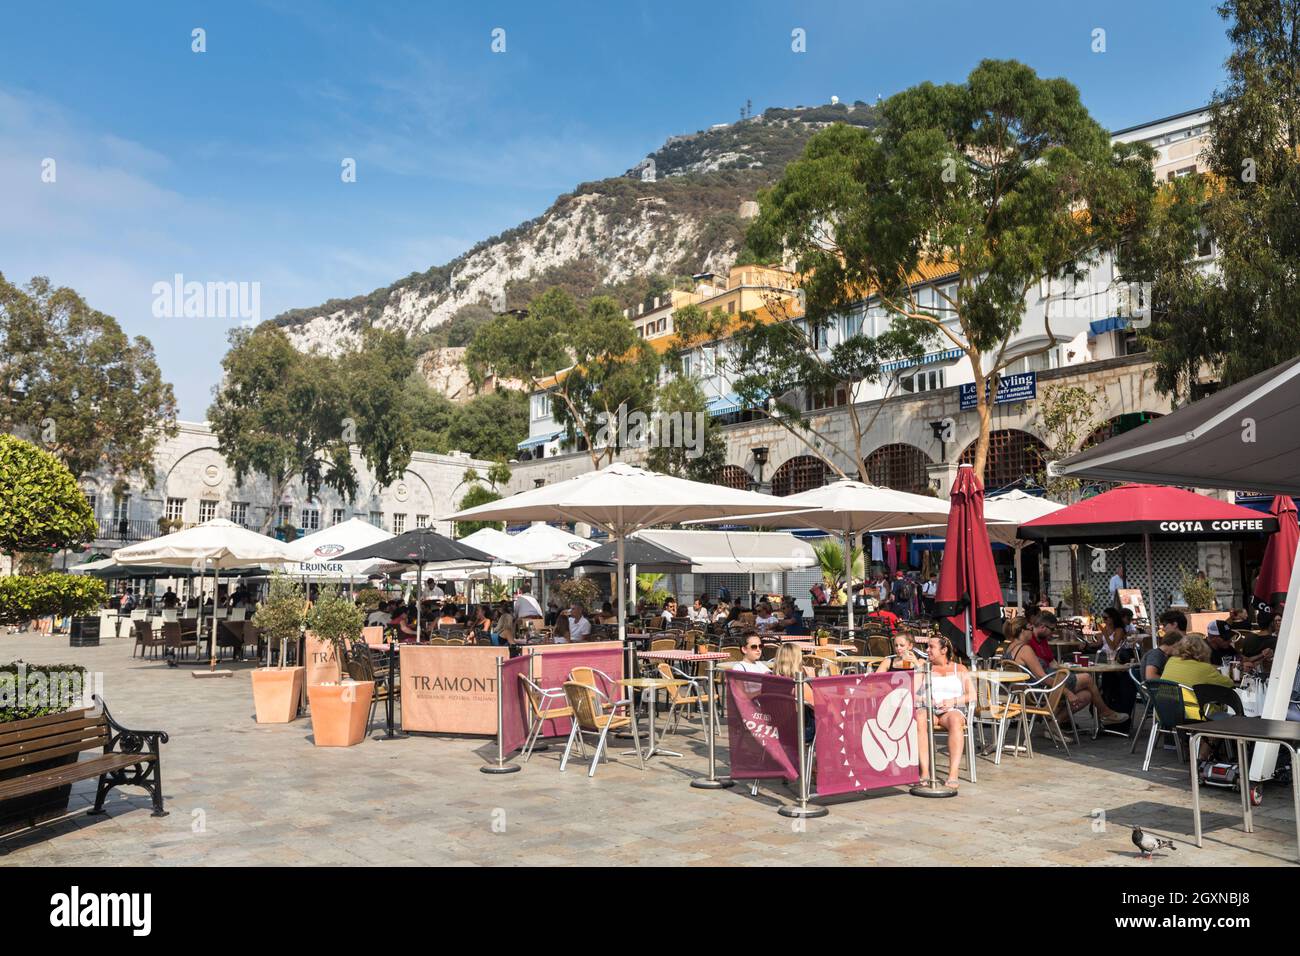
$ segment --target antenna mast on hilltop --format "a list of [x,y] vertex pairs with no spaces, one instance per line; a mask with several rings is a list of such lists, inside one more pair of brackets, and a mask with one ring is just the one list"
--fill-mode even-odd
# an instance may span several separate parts
[[752,118],[752,99],[747,99],[745,105],[740,110],[740,116],[742,122],[749,118]]

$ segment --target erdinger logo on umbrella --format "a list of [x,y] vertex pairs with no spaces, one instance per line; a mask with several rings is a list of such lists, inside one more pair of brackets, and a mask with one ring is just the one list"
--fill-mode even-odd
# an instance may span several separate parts
[[316,556],[325,558],[334,556],[342,553],[346,548],[340,544],[322,544],[315,549],[313,553]]

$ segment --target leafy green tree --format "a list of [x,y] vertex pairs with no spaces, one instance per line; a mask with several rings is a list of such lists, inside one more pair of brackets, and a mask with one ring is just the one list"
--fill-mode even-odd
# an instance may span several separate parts
[[658,365],[657,357],[611,298],[596,297],[582,310],[566,291],[552,288],[534,300],[526,313],[504,316],[479,331],[466,353],[466,364],[475,382],[480,384],[488,372],[524,382],[532,392],[547,390],[551,396],[556,422],[565,427],[571,440],[585,445],[595,467],[613,459],[620,447],[617,439],[600,448],[596,436],[624,404],[629,409],[650,409]]
[[[1080,385],[1056,384],[1044,390],[1039,407],[1042,435],[1053,459],[1063,459],[1081,450],[1084,443],[1099,424],[1096,414],[1099,402],[1096,390]],[[1036,478],[1051,499],[1059,502],[1070,503],[1078,498],[1084,482],[1074,477],[1049,477],[1044,469]]]
[[51,551],[91,541],[97,532],[93,511],[69,470],[51,454],[13,435],[0,434],[0,551],[11,556],[22,552]]
[[[704,392],[693,377],[679,376],[671,379],[659,388],[654,407],[660,423],[659,444],[648,451],[647,466],[654,471],[698,481],[715,482],[726,461],[726,443],[719,426],[707,412],[707,402]],[[665,426],[669,422],[675,423],[673,427]]]
[[[1212,97],[1209,143],[1203,155],[1208,172],[1166,185],[1144,231],[1132,278],[1150,282],[1150,324],[1141,335],[1156,365],[1158,388],[1180,401],[1191,399],[1205,369],[1226,385],[1239,381],[1300,354],[1300,199],[1300,0],[1227,0],[1217,10],[1229,24],[1230,53],[1225,64],[1227,84]],[[1211,244],[1216,257],[1212,269],[1205,258]]]
[[[777,185],[760,197],[761,211],[746,241],[769,262],[788,250],[803,277],[807,322],[815,324],[846,313],[872,292],[893,315],[892,329],[911,347],[940,341],[964,353],[974,379],[980,430],[973,467],[983,476],[998,372],[1009,364],[1008,349],[1023,320],[1027,292],[1043,278],[1076,277],[1117,245],[1143,214],[1154,188],[1146,148],[1112,143],[1106,130],[1088,115],[1074,86],[1062,79],[1042,79],[1020,62],[985,60],[962,83],[937,86],[926,82],[893,96],[881,106],[878,132],[836,124],[818,133]],[[956,290],[940,293],[938,308],[919,302],[917,274],[953,274]]]
[[451,449],[447,434],[458,408],[449,398],[433,389],[420,373],[416,372],[409,376],[404,386],[404,403],[411,418],[413,428],[412,445],[414,450],[446,455]]
[[[93,512],[70,471],[51,454],[13,435],[0,434],[0,552],[12,556],[20,569],[25,565],[24,557],[31,552],[48,553],[92,540],[97,530]],[[21,624],[49,614],[69,615],[89,612],[101,604],[107,594],[101,581],[63,573],[42,572],[34,575],[18,574],[0,578],[0,624]]]
[[[503,497],[501,493],[486,485],[474,481],[458,503],[458,511],[499,500]],[[464,521],[455,523],[455,537],[462,538],[483,528],[493,528],[497,530],[504,530],[504,522],[482,521]]]
[[129,476],[142,476],[151,486],[155,477],[153,455],[160,440],[176,433],[176,404],[171,386],[162,379],[150,342],[142,337],[128,338],[113,317],[92,308],[72,288],[53,288],[47,278],[35,277],[22,290],[0,276],[0,428],[36,439],[66,465],[75,479],[102,469],[123,488]]
[[[413,423],[402,407],[404,385],[414,368],[401,336],[369,329],[359,350],[334,358],[317,352],[299,353],[280,329],[264,327],[254,330],[239,328],[230,331],[231,348],[221,362],[226,374],[208,414],[220,450],[240,483],[250,474],[264,475],[271,484],[271,500],[278,501],[293,481],[301,481],[310,499],[325,485],[352,499],[357,493],[357,480],[351,449],[357,447],[377,481],[384,486],[401,475],[409,461]],[[261,529],[266,532],[275,517],[270,510]]]
[[446,438],[449,448],[465,451],[477,458],[490,460],[507,459],[518,455],[518,443],[528,435],[528,398],[519,391],[499,389],[472,397],[468,402],[455,407],[446,429]]
[[307,598],[302,586],[288,574],[274,573],[271,579],[267,599],[259,605],[251,621],[258,628],[266,642],[267,650],[267,664],[269,668],[274,645],[279,644],[279,661],[282,668],[287,657],[285,651],[287,644],[296,642],[300,637],[307,611]]

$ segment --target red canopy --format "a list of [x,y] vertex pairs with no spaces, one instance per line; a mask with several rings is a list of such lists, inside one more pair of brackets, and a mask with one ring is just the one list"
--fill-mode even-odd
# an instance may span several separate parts
[[1285,601],[1300,538],[1296,504],[1290,496],[1275,496],[1269,511],[1278,520],[1279,530],[1268,541],[1259,574],[1255,584],[1254,595],[1258,600],[1276,608]]
[[[969,465],[960,465],[953,487],[944,553],[935,600],[935,615],[940,618],[940,630],[951,639],[961,654],[967,656],[991,636],[1002,634],[1002,596],[984,520],[984,489]],[[971,630],[971,641],[967,637],[968,624]]]
[[1070,542],[1140,540],[1147,534],[1153,540],[1223,540],[1257,538],[1278,529],[1277,519],[1240,506],[1174,487],[1144,484],[1124,484],[1112,490],[1038,518],[1019,527],[1018,536],[1023,539]]

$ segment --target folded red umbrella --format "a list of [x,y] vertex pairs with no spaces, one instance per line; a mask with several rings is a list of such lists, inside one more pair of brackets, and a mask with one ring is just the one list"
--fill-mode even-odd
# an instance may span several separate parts
[[1259,574],[1254,587],[1254,595],[1259,600],[1276,609],[1285,600],[1300,539],[1300,525],[1297,520],[1297,506],[1290,496],[1279,495],[1274,498],[1269,512],[1278,519],[1278,530],[1269,537]]
[[969,465],[962,464],[959,468],[952,490],[944,553],[936,594],[935,611],[941,631],[951,639],[960,653],[967,657],[988,638],[1002,633],[1002,595],[984,519],[984,489]]

